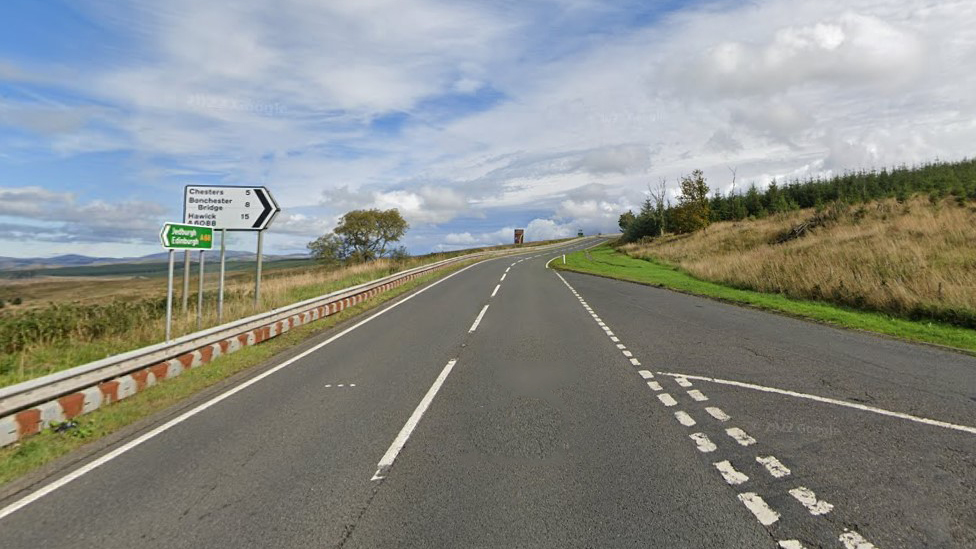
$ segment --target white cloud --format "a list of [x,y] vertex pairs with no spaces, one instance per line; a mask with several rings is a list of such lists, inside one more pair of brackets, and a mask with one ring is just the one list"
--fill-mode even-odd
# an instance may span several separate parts
[[[6,142],[5,156],[36,145],[63,157],[101,151],[129,151],[138,169],[206,175],[227,183],[260,182],[270,186],[285,210],[273,229],[298,237],[314,234],[350,208],[397,207],[413,226],[441,235],[446,244],[508,243],[510,227],[484,233],[444,223],[496,213],[531,211],[540,233],[612,230],[621,211],[638,206],[647,184],[702,168],[715,188],[728,188],[728,167],[737,168],[739,187],[789,174],[800,175],[971,155],[976,133],[976,38],[976,4],[967,0],[762,0],[744,5],[722,3],[680,9],[645,27],[595,29],[587,26],[606,13],[635,7],[591,2],[517,3],[369,0],[242,2],[123,3],[93,0],[88,9],[98,21],[130,37],[138,47],[125,59],[85,68],[86,79],[77,79],[56,65],[22,68],[0,59],[0,73],[29,85],[38,73],[99,108],[51,104],[35,98],[0,109],[2,123],[53,135]],[[442,113],[459,94],[477,106],[469,113]],[[408,120],[402,127],[373,127],[391,114]],[[545,34],[557,7],[562,34]],[[475,102],[482,93],[497,93],[497,102]],[[158,188],[170,180],[150,180]]]

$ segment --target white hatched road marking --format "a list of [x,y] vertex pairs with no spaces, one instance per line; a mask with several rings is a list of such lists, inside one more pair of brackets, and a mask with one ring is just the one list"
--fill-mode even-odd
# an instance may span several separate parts
[[688,436],[696,443],[698,450],[704,453],[709,453],[715,451],[718,447],[703,433],[694,433]]
[[728,484],[733,485],[738,485],[746,482],[750,479],[748,476],[736,470],[728,460],[724,460],[713,464],[719,471]]
[[849,530],[845,530],[845,532],[840,535],[839,539],[843,544],[846,549],[877,549],[875,545],[872,544],[855,531]]
[[764,466],[769,473],[771,475],[776,478],[782,478],[790,475],[791,471],[774,456],[757,456],[756,461]]
[[727,421],[731,419],[724,411],[717,407],[705,407],[706,412],[716,419],[723,422]]
[[883,409],[871,406],[826,397],[770,387],[749,383],[702,376],[659,371],[658,374],[676,377],[682,377],[765,392],[779,394],[826,403],[897,418],[924,424],[959,431],[976,434],[976,427],[952,423]]
[[822,500],[818,500],[814,492],[808,488],[801,486],[796,488],[789,490],[790,494],[808,509],[811,514],[817,516],[827,514],[833,509],[833,505]]
[[756,517],[762,525],[769,526],[775,523],[780,517],[779,513],[773,511],[758,494],[751,492],[738,494],[738,498]]
[[689,427],[696,425],[696,422],[690,415],[683,411],[676,411],[674,415],[679,422],[684,426]]
[[735,427],[727,429],[726,432],[729,436],[736,440],[740,445],[744,446],[748,446],[756,443],[757,441],[740,428]]

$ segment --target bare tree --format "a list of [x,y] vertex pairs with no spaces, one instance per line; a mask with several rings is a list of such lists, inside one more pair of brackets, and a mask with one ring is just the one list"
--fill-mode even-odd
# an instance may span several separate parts
[[648,192],[654,204],[654,210],[658,217],[661,229],[661,234],[664,234],[667,230],[665,222],[665,209],[671,205],[667,199],[667,186],[665,178],[660,178],[659,183],[657,188],[653,188],[648,184]]

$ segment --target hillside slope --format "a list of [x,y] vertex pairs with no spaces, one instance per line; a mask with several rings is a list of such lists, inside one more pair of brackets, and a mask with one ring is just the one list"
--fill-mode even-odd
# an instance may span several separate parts
[[890,199],[853,206],[834,204],[820,211],[811,208],[774,215],[763,219],[721,222],[693,234],[667,236],[625,245],[620,249],[633,257],[650,259],[676,265],[698,278],[736,287],[824,301],[916,319],[932,319],[976,329],[976,217],[976,206],[971,202],[918,197],[900,202]]

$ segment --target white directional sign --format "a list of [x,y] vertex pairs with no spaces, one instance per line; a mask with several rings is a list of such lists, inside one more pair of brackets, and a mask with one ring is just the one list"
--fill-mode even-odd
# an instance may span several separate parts
[[184,224],[236,231],[261,231],[268,227],[280,209],[268,190],[263,187],[211,186],[187,185],[184,194]]

